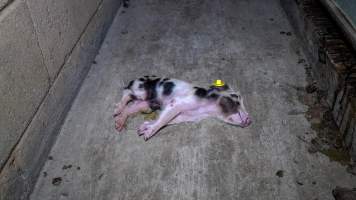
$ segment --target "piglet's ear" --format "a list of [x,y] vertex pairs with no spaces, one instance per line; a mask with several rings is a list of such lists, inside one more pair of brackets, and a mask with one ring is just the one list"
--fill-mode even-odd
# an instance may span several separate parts
[[134,80],[131,80],[129,83],[124,89],[131,89],[132,85],[134,84]]

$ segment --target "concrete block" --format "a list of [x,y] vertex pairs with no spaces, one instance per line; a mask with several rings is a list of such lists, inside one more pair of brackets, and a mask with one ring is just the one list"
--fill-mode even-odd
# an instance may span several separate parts
[[30,10],[39,39],[39,42],[42,50],[46,65],[48,69],[51,80],[52,83],[66,60],[66,59],[71,53],[73,47],[76,43],[89,22],[92,16],[95,12],[101,0],[26,0]]
[[48,90],[49,84],[46,70],[31,20],[30,15],[25,3],[21,0],[13,3],[2,12],[0,16],[0,95],[0,162],[0,169],[6,160],[13,147],[17,142],[30,121]]
[[11,156],[10,160],[4,168],[0,176],[0,199],[27,199],[34,185],[36,180],[60,129],[60,127],[73,100],[94,59],[114,16],[121,1],[111,0],[104,0],[85,31],[77,45],[74,48],[72,53],[54,83],[35,117]]

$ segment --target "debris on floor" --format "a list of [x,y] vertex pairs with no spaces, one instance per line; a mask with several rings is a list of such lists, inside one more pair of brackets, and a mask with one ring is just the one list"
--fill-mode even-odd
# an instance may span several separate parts
[[297,180],[296,183],[301,186],[304,185],[301,181]]
[[61,184],[62,180],[62,178],[61,177],[57,177],[52,179],[52,184],[55,186],[59,186]]
[[124,8],[128,8],[129,6],[129,0],[123,0],[123,6]]
[[64,170],[72,168],[72,167],[71,163],[70,165],[65,165],[61,168]]
[[284,171],[283,170],[279,170],[276,172],[276,176],[280,177],[281,179],[284,175]]

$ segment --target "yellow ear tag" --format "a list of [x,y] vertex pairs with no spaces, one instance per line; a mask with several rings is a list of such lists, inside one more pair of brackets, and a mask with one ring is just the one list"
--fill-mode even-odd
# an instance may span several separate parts
[[213,84],[213,85],[217,87],[221,87],[225,85],[225,83],[221,80],[217,79],[219,80],[215,80]]

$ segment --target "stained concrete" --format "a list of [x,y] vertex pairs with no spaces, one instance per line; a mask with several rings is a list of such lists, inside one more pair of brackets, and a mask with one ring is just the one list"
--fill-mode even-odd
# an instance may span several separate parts
[[[331,192],[335,186],[350,187],[356,185],[356,178],[346,172],[344,167],[320,154],[308,154],[307,144],[297,137],[308,139],[314,135],[309,123],[303,114],[308,108],[299,101],[296,88],[306,86],[304,66],[297,62],[302,58],[300,43],[296,38],[277,0],[263,1],[254,0],[244,1],[210,1],[196,0],[184,1],[132,0],[129,9],[120,10],[102,47],[65,121],[59,137],[41,174],[31,199],[177,199],[284,199],[333,199]],[[143,119],[140,115],[130,119],[126,131],[119,135],[115,130],[112,115],[115,103],[120,99],[122,89],[129,80],[145,74],[174,77],[205,85],[218,78],[223,79],[235,88],[239,88],[245,99],[245,104],[254,121],[250,127],[243,129],[210,119],[197,123],[187,123],[166,127],[148,142],[137,136],[136,129]]]

